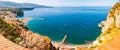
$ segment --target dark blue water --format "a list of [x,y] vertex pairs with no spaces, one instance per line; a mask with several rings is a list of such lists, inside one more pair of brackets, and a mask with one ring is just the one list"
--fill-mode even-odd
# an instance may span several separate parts
[[96,39],[96,37],[98,37],[99,36],[101,32],[101,28],[98,27],[98,23],[99,23],[104,20],[105,20],[105,19],[110,8],[111,7],[69,7],[65,8],[65,7],[63,8],[38,8],[34,10],[28,11],[24,11],[25,14],[24,17],[41,18],[42,17],[47,19],[45,20],[32,20],[27,23],[27,25],[31,31],[32,30],[34,32],[38,33],[42,35],[48,36],[54,41],[61,41],[64,36],[64,35],[68,35],[67,42],[67,43],[78,44],[82,44],[86,43],[85,40],[90,41],[92,41]]

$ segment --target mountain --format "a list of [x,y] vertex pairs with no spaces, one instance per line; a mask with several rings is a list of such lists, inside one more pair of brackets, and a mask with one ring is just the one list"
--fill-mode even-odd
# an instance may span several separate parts
[[49,8],[50,6],[38,5],[39,4],[27,3],[19,3],[7,1],[0,1],[0,7],[7,7],[20,8]]

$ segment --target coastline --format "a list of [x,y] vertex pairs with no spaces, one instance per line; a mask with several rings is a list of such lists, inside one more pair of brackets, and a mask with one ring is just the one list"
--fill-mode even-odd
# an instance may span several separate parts
[[[37,49],[44,50],[50,49],[51,50],[55,49],[56,50],[59,48],[61,50],[68,50],[69,47],[70,49],[71,50],[85,50],[83,49],[87,50],[91,50],[96,49],[94,50],[99,50],[103,49],[108,50],[116,49],[116,50],[118,49],[119,50],[119,43],[120,41],[118,40],[120,36],[119,35],[119,31],[120,33],[119,29],[120,25],[116,25],[116,24],[119,24],[119,19],[118,17],[120,17],[116,14],[119,14],[120,11],[116,9],[115,9],[116,11],[112,13],[117,13],[113,15],[117,15],[115,16],[106,16],[109,18],[103,22],[106,22],[102,25],[106,25],[104,27],[102,26],[103,31],[101,35],[100,33],[100,36],[96,38],[98,39],[94,40],[96,41],[90,42],[86,40],[84,41],[87,43],[83,44],[77,44],[65,43],[61,43],[61,41],[57,41],[49,40],[51,39],[47,36],[42,36],[38,34],[31,31],[28,30],[30,29],[27,29],[26,25],[22,25],[24,24],[23,22],[22,24],[23,20],[19,21],[16,19],[16,15],[13,13],[13,14],[12,13],[12,12],[4,12],[7,14],[4,14],[6,16],[3,16],[3,14],[1,16],[1,28],[3,27],[5,29],[2,29],[4,31],[1,31],[3,35],[9,35],[5,37],[12,41],[14,42],[12,43],[16,43],[20,42],[19,43],[18,45],[23,46],[27,48],[29,48],[35,50]],[[24,19],[25,23],[30,20],[33,18],[27,18],[25,20]],[[11,34],[15,34],[18,33],[20,34],[16,34],[21,36],[15,37],[15,36],[17,35],[13,35]],[[26,39],[24,40],[22,40],[21,42],[20,38]],[[13,32],[10,30],[15,29],[12,31],[15,31],[15,33]],[[10,14],[11,16],[11,13],[13,16],[11,18]],[[115,21],[112,21],[113,18]],[[10,33],[7,31],[11,31],[11,32]],[[12,38],[10,37],[14,37],[16,38]],[[111,21],[111,23],[108,22]],[[42,45],[43,47],[43,48],[41,47]],[[5,27],[2,26],[4,25]],[[117,19],[118,21],[116,21]],[[116,23],[115,25],[114,24],[115,23]],[[106,29],[103,29],[104,28]],[[12,39],[14,40],[11,40]],[[93,45],[90,45],[91,44]],[[24,46],[25,45],[27,46]],[[37,46],[39,47],[36,47]]]
[[[85,48],[89,47],[90,44],[92,44],[92,42],[89,42],[85,41],[88,43],[82,44],[74,44],[68,43],[64,43],[61,45],[60,46],[61,41],[57,41],[51,40],[51,44],[56,47],[65,48],[72,48],[81,47],[85,47]],[[22,23],[26,23],[30,20],[35,19],[37,18],[24,18],[20,21],[24,22]],[[42,20],[42,18],[41,18],[38,20]]]
[[[79,45],[69,44],[64,44],[66,43],[63,44],[59,47],[64,48],[62,47],[67,48],[75,48]],[[58,47],[60,44],[60,42],[56,41],[52,41],[50,42],[54,45],[52,46]]]
[[[89,47],[90,44],[93,44],[91,43],[81,44],[75,44],[65,43],[61,45],[61,49],[62,47],[65,48],[71,48],[82,47],[80,46],[85,47]],[[51,40],[51,44],[52,42],[53,46],[58,47],[61,42],[59,41],[55,41]]]

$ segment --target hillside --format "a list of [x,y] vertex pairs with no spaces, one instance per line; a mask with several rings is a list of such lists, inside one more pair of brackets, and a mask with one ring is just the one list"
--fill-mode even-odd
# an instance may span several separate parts
[[[50,39],[48,37],[39,35],[39,34],[31,32],[24,24],[24,23],[15,17],[18,16],[10,11],[0,11],[0,35],[1,35],[10,40],[14,43],[15,43],[23,47],[28,48],[34,50],[55,50],[54,46],[52,45]],[[2,45],[0,42],[0,46],[1,46]],[[0,47],[0,49],[0,50],[3,48]],[[3,43],[5,44],[4,41]],[[7,43],[9,43],[8,41]],[[10,45],[9,47],[11,47]]]
[[30,9],[35,8],[47,8],[51,6],[40,5],[31,3],[19,3],[7,1],[0,1],[0,7],[7,7],[20,8],[32,8]]
[[11,12],[16,14],[18,16],[23,16],[24,14],[23,10],[16,8],[0,8],[0,11],[11,11]]

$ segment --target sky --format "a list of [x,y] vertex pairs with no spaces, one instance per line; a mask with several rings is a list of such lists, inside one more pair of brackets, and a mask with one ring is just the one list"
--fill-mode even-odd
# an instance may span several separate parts
[[0,0],[1,1],[10,1],[22,3],[33,3],[41,5],[54,6],[111,6],[120,0]]

